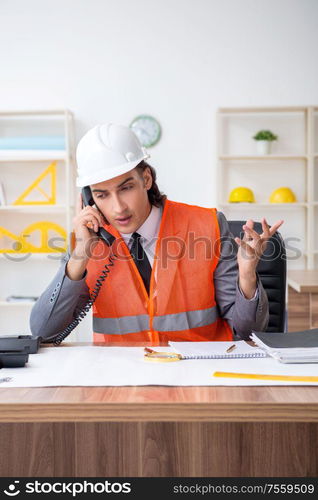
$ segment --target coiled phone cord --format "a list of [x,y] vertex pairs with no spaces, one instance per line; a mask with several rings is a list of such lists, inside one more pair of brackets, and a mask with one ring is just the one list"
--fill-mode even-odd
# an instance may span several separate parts
[[42,341],[42,343],[53,343],[56,347],[64,340],[85,317],[96,300],[103,284],[103,283],[109,274],[111,270],[110,268],[114,266],[114,262],[117,257],[114,253],[111,253],[109,257],[109,262],[105,265],[103,270],[96,282],[95,286],[90,296],[90,298],[84,306],[79,312],[71,323],[61,332],[52,340]]

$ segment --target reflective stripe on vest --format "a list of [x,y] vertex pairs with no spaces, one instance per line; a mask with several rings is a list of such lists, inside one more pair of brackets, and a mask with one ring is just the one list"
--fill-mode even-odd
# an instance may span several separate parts
[[[218,311],[216,306],[206,309],[165,315],[161,316],[155,316],[153,322],[153,329],[163,332],[176,331],[181,331],[209,325],[214,323],[218,318]],[[116,334],[124,334],[135,333],[148,330],[149,328],[149,315],[139,315],[137,316],[128,316],[117,318],[102,318],[94,316],[93,319],[93,329],[95,333]]]
[[93,329],[95,333],[116,334],[120,334],[137,333],[141,331],[145,331],[149,329],[149,315],[139,315],[137,316],[128,316],[117,318],[102,318],[94,316],[93,319]]

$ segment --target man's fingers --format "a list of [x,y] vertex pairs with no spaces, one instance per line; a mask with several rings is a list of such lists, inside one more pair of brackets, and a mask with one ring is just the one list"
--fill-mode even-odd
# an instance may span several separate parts
[[258,240],[260,239],[260,235],[253,229],[246,224],[247,225],[243,225],[243,229],[247,234],[250,238]]
[[77,198],[76,205],[76,215],[78,215],[82,209],[83,205],[83,201],[81,192],[79,192],[79,194]]
[[269,226],[265,218],[262,218],[261,222],[263,231],[262,237],[266,238],[267,240],[270,237]]
[[91,206],[86,206],[83,210],[83,214],[87,215],[89,214],[93,216],[91,217],[95,217],[99,220],[99,224],[102,225],[103,225],[104,221],[104,218],[101,212],[95,208]]
[[252,219],[248,219],[246,222],[245,226],[249,227],[251,229],[255,228],[254,227],[254,221]]
[[278,221],[270,227],[269,226],[265,218],[262,218],[261,222],[262,226],[263,233],[264,234],[260,235],[253,229],[254,222],[252,220],[248,220],[244,226],[243,224],[243,229],[248,235],[251,238],[258,240],[261,238],[267,239],[273,235],[277,230],[284,222],[284,220],[280,220]]
[[90,214],[86,214],[82,219],[84,225],[90,229],[92,229],[96,232],[98,231],[100,224],[98,218],[93,216]]
[[253,235],[249,232],[249,230],[253,230],[254,225],[254,221],[252,219],[248,219],[244,225],[243,224],[242,228],[244,231],[244,239],[245,241],[249,241],[249,240],[253,239]]
[[81,214],[82,213],[86,215],[90,214],[93,218],[97,218],[98,220],[98,226],[103,226],[103,225],[105,221],[103,214],[96,208],[95,208],[90,205],[83,207],[83,202],[82,193],[80,192],[77,198],[76,205],[76,217],[80,216]]
[[284,222],[284,220],[279,220],[281,221],[277,221],[274,225],[273,224],[269,230],[270,235],[271,237]]
[[75,217],[74,220],[74,224],[78,224],[79,222],[82,226],[82,224],[87,225],[88,221],[93,223],[87,227],[97,229],[104,224],[102,213],[100,215],[99,211],[90,206],[88,206],[81,210],[80,214]]
[[237,238],[234,238],[235,242],[240,246],[241,246],[243,250],[245,250],[248,255],[254,255],[254,252],[250,245],[245,241],[239,238],[239,237],[235,237]]

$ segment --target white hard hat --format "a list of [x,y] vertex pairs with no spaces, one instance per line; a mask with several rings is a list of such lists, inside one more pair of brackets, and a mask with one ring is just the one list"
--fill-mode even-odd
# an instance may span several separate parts
[[141,161],[150,157],[145,148],[141,146],[139,140],[133,131],[128,126],[117,125],[113,123],[108,123],[96,126],[88,131],[82,138],[79,143],[76,150],[77,170],[77,178],[76,183],[78,187],[83,187],[88,185],[106,181],[129,171],[136,167]]

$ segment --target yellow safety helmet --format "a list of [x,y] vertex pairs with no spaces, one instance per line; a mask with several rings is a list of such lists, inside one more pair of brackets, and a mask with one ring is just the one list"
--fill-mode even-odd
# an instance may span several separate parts
[[255,202],[255,200],[253,192],[250,188],[244,187],[235,187],[231,192],[228,200],[230,203],[247,202],[251,203]]
[[275,189],[271,194],[270,199],[270,203],[293,203],[297,201],[295,195],[292,190],[288,187],[282,187]]

